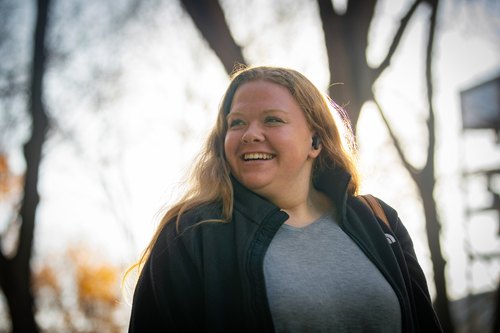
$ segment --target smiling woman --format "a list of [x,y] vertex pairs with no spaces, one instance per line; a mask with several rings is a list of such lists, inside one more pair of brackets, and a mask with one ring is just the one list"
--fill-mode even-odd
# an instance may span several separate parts
[[[393,209],[381,202],[391,226],[385,226],[357,196],[358,178],[351,150],[343,145],[339,129],[345,124],[335,122],[332,112],[341,112],[340,108],[323,95],[306,77],[294,70],[274,67],[252,67],[235,72],[221,104],[216,123],[192,172],[191,187],[181,200],[166,213],[154,237],[137,266],[142,270],[135,291],[129,332],[210,332],[300,332],[305,331],[372,332],[441,332],[431,304],[424,275],[416,259],[411,239]],[[388,244],[387,236],[396,241]]]

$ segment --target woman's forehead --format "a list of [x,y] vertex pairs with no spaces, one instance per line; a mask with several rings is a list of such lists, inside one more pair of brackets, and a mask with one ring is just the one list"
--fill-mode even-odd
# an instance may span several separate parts
[[231,113],[236,112],[244,112],[257,109],[261,111],[268,110],[279,110],[302,109],[297,101],[287,88],[279,84],[270,81],[256,80],[241,85],[235,93],[229,107]]

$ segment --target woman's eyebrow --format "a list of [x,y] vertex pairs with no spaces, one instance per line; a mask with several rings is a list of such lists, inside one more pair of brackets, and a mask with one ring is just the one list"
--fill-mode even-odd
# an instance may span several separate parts
[[280,109],[269,109],[262,111],[265,113],[276,113],[274,112],[283,113],[287,113],[287,111]]
[[[272,108],[274,109],[268,109],[261,111],[265,114],[274,113],[282,113],[286,114],[287,112],[287,111],[280,109],[276,109]],[[245,115],[245,112],[237,110],[235,111],[231,111],[226,115],[226,119],[233,115],[240,116]]]
[[230,117],[231,116],[236,115],[240,115],[240,116],[244,114],[244,112],[240,111],[231,111],[226,115],[226,119]]

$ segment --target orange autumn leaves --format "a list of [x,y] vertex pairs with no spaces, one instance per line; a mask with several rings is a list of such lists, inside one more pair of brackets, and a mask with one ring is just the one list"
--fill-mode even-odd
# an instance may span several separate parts
[[20,191],[22,186],[23,177],[18,175],[14,174],[11,169],[6,155],[0,153],[0,200],[4,199],[4,198],[9,196]]
[[120,294],[119,285],[121,277],[120,272],[118,268],[109,264],[101,262],[97,262],[89,257],[88,253],[75,252],[75,249],[71,249],[70,254],[74,259],[76,266],[76,276],[78,289],[78,293],[81,299],[88,302],[99,301],[111,305],[119,300]]
[[120,332],[127,323],[128,308],[122,300],[120,284],[123,272],[122,268],[109,262],[99,253],[83,245],[69,247],[63,253],[52,255],[49,260],[45,259],[35,272],[33,281],[37,298],[38,316],[47,320],[43,321],[43,329],[48,331],[57,330],[95,332],[105,331],[110,332]]

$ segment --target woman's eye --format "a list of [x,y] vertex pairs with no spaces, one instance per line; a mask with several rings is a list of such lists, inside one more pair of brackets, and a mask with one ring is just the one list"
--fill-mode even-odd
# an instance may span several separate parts
[[244,124],[243,120],[239,119],[234,119],[229,121],[229,127],[231,128],[237,126],[243,125]]
[[267,117],[266,119],[266,123],[270,123],[273,124],[278,123],[282,123],[285,122],[281,119],[276,117]]

